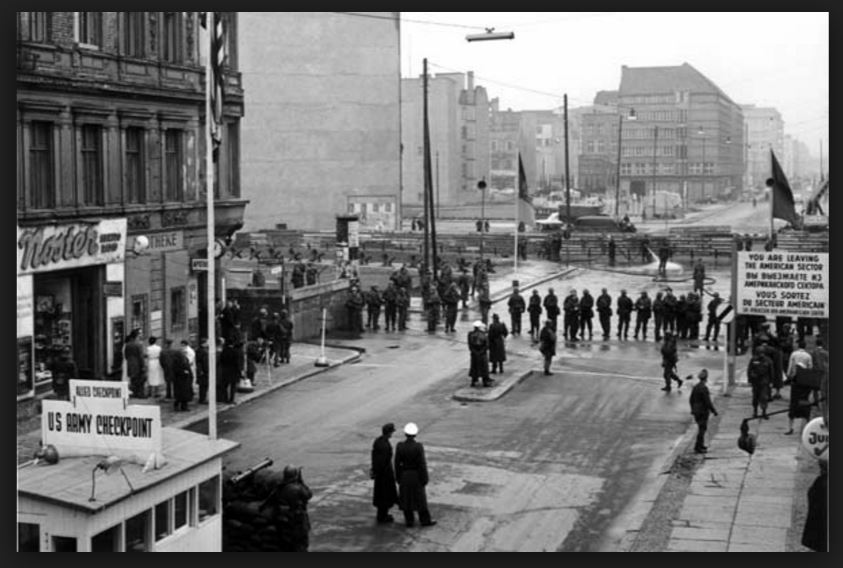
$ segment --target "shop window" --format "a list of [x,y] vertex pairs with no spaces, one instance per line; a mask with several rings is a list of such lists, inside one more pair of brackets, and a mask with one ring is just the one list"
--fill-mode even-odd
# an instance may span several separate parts
[[154,532],[156,541],[160,540],[172,533],[170,518],[170,501],[168,500],[162,502],[155,506],[154,512],[155,522],[155,527]]
[[52,552],[77,552],[77,541],[76,537],[52,536]]
[[38,524],[30,523],[18,523],[18,552],[38,552],[40,549],[40,528]]
[[93,47],[102,47],[102,13],[98,12],[77,12],[77,41],[81,44]]
[[168,129],[165,134],[166,199],[169,201],[180,201],[183,199],[182,176],[182,165],[183,161],[182,146],[182,131],[172,129]]
[[171,332],[176,333],[184,331],[186,323],[186,298],[185,287],[176,287],[171,289],[170,298],[170,320]]
[[144,140],[144,129],[137,127],[128,127],[125,132],[126,145],[125,149],[126,165],[126,195],[128,203],[145,203],[145,175],[143,144]]
[[53,136],[53,123],[42,121],[32,121],[30,125],[30,138],[29,159],[30,165],[29,178],[32,207],[38,209],[51,209],[55,207]]
[[143,57],[145,54],[145,47],[144,43],[145,37],[145,12],[123,12],[124,22],[124,30],[123,32],[125,44],[124,46],[125,54],[132,57]]
[[103,205],[103,165],[102,142],[102,129],[99,125],[87,124],[81,127],[81,137],[82,181],[83,188],[82,195],[84,205]]
[[189,504],[188,491],[184,491],[174,497],[173,501],[174,507],[174,530],[176,530],[183,526],[187,525],[189,520]]
[[121,525],[116,525],[99,533],[91,538],[91,552],[120,552],[120,539]]
[[219,511],[219,502],[220,498],[219,493],[219,476],[215,476],[199,484],[198,489],[198,519],[200,522],[218,513]]
[[149,536],[150,532],[150,511],[147,510],[125,521],[125,539],[127,552],[149,552],[150,540]]
[[163,56],[165,61],[171,63],[180,63],[182,59],[181,54],[181,12],[164,12],[163,19]]

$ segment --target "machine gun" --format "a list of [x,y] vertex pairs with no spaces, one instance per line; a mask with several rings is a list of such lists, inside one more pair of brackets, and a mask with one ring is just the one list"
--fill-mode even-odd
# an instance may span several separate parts
[[273,465],[273,460],[268,457],[242,472],[239,472],[230,478],[229,477],[228,483],[232,485],[236,485],[249,478],[259,471]]

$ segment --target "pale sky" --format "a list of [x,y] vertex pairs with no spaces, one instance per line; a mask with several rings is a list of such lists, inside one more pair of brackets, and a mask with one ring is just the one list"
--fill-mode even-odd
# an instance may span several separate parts
[[[776,107],[782,115],[787,133],[805,142],[814,156],[818,156],[820,140],[827,165],[829,94],[829,21],[827,12],[808,13],[628,12],[401,12],[401,56],[402,76],[420,76],[423,58],[428,57],[429,73],[474,70],[476,84],[486,87],[490,97],[500,97],[501,109],[549,109],[562,105],[562,95],[567,92],[570,108],[591,104],[597,90],[615,90],[619,87],[621,66],[673,66],[687,62],[713,81],[736,103]],[[466,42],[466,34],[483,33],[486,27],[515,32],[514,40]],[[410,20],[417,20],[449,25],[420,24]]]

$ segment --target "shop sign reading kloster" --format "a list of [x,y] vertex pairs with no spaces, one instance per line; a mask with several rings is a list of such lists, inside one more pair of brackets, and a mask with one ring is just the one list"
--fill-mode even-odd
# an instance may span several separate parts
[[61,457],[96,455],[115,456],[143,463],[154,453],[159,463],[164,463],[161,455],[162,441],[162,426],[159,405],[128,405],[128,384],[122,381],[70,380],[70,401],[44,399],[42,417],[42,438],[45,444],[55,445]]
[[22,228],[17,227],[17,275],[59,270],[92,265],[122,262],[125,254],[127,225],[125,217],[120,219],[105,219],[98,222],[46,225]]

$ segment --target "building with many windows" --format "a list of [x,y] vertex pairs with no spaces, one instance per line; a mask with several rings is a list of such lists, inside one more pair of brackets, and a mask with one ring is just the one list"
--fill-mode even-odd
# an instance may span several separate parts
[[[192,260],[206,255],[204,51],[200,47],[200,13],[196,12],[18,12],[16,53],[17,233],[19,400],[51,386],[51,370],[66,351],[78,366],[80,378],[120,377],[123,338],[132,330],[176,341],[205,332],[206,272],[192,270]],[[215,237],[225,239],[241,227],[246,202],[240,196],[239,165],[239,124],[243,111],[243,93],[237,68],[237,13],[222,13],[227,34],[224,123],[215,179]]]
[[758,107],[751,104],[741,106],[745,121],[746,143],[746,182],[748,188],[761,189],[765,187],[766,180],[771,176],[772,166],[770,155],[770,149],[774,151],[780,163],[782,162],[784,153],[784,122],[779,111],[772,107]]

